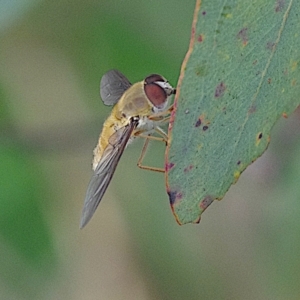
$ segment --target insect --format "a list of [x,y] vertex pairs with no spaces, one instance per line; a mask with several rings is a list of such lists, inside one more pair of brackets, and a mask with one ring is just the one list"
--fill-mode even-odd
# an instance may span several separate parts
[[[161,124],[168,121],[172,107],[168,107],[169,96],[175,94],[176,90],[168,82],[165,78],[157,74],[153,74],[147,77],[142,81],[132,85],[125,76],[116,70],[110,70],[102,78],[100,84],[100,95],[105,105],[114,105],[111,113],[105,122],[96,147],[94,151],[93,167],[94,173],[90,181],[85,198],[81,219],[80,228],[83,228],[90,220],[98,206],[110,182],[124,150],[129,143],[136,137],[141,137],[146,139],[141,155],[138,161],[138,166],[145,169],[150,169],[156,171],[164,171],[160,169],[142,166],[141,162],[145,154],[146,148],[150,139],[155,140],[159,140],[167,142],[167,136],[159,126]],[[159,137],[151,135],[155,132],[159,135]]]

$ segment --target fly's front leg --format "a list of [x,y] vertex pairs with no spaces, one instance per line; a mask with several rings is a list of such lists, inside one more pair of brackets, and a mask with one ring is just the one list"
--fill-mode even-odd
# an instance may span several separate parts
[[157,121],[163,123],[167,122],[168,120],[169,122],[170,117],[170,113],[171,113],[173,109],[173,105],[171,106],[166,110],[158,113],[156,113],[154,114],[149,116],[148,119],[153,121]]
[[160,136],[158,137],[151,135],[146,135],[141,132],[137,132],[133,135],[146,139],[153,140],[163,142],[167,145],[168,143],[168,137],[164,130],[157,126],[157,127],[154,128],[155,132]]

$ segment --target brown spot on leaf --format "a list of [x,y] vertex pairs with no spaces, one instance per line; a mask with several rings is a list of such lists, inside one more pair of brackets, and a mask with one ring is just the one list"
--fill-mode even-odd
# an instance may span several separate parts
[[201,220],[201,219],[200,215],[194,222],[193,220],[193,224],[199,224]]
[[270,42],[267,42],[266,48],[269,50],[273,50],[275,46],[275,42],[274,42],[268,41]]
[[199,119],[196,121],[195,126],[195,127],[199,127],[200,126],[202,122],[200,116]]
[[251,105],[251,106],[248,111],[250,114],[255,112],[256,110],[256,106],[255,105]]
[[284,9],[285,0],[277,0],[276,3],[275,8],[275,12],[279,12],[282,11],[283,7]]
[[238,32],[237,36],[239,40],[240,38],[241,42],[242,40],[243,46],[246,46],[248,42],[248,28],[243,28]]
[[260,143],[263,136],[263,133],[261,132],[259,132],[256,137],[256,145],[257,147]]
[[268,80],[268,84],[271,84],[271,78],[268,78],[267,82]]
[[215,91],[215,97],[218,98],[222,96],[223,96],[224,93],[226,89],[226,85],[222,82],[220,82],[216,88]]
[[203,126],[203,128],[202,128],[204,131],[208,129],[208,125],[210,124],[210,121],[205,119],[205,114],[201,114],[198,118],[195,124],[196,129],[197,128],[201,126],[202,124]]
[[193,169],[193,165],[189,165],[188,167],[184,168],[184,173],[186,173]]
[[202,42],[204,40],[204,36],[200,34],[197,39],[198,42]]
[[286,112],[283,112],[282,115],[284,118],[288,118],[288,116]]
[[172,163],[166,163],[165,166],[165,171],[167,172],[171,170],[174,166],[176,164]]
[[258,61],[257,59],[253,61],[253,65],[256,65]]
[[206,15],[206,11],[203,11],[202,14],[204,17]]
[[175,203],[176,203],[181,200],[183,195],[182,194],[181,192],[175,191],[170,191],[168,192],[169,198],[169,200],[172,207]]
[[175,202],[176,196],[176,192],[172,192],[170,190],[169,193],[168,191],[169,201],[172,206]]
[[206,196],[202,199],[200,203],[200,207],[202,210],[203,211],[214,201],[213,197],[209,195]]

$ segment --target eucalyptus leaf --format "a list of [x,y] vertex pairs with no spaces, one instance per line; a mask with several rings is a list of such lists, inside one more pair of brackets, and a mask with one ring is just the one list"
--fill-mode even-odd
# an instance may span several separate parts
[[300,24],[299,19],[300,1],[279,1],[259,0],[250,2],[241,0],[221,1],[204,1],[197,1],[194,17],[190,46],[182,67],[169,128],[169,143],[166,153],[166,183],[172,209],[179,224],[198,223],[202,212],[216,199],[221,200],[231,185],[236,182],[243,171],[265,151],[270,141],[271,129],[279,118],[289,115],[299,105],[300,83],[299,61],[300,57]]

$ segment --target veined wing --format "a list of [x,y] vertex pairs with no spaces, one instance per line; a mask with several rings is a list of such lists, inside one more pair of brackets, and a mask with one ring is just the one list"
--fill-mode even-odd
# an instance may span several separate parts
[[132,118],[129,124],[119,129],[110,137],[108,146],[106,147],[90,181],[87,191],[84,203],[81,219],[80,228],[83,228],[89,221],[93,215],[99,204],[110,182],[120,158],[133,131],[138,124],[138,120]]
[[102,76],[100,83],[100,95],[104,104],[107,105],[112,105],[116,104],[123,94],[131,85],[129,81],[122,73],[117,70],[111,70]]

